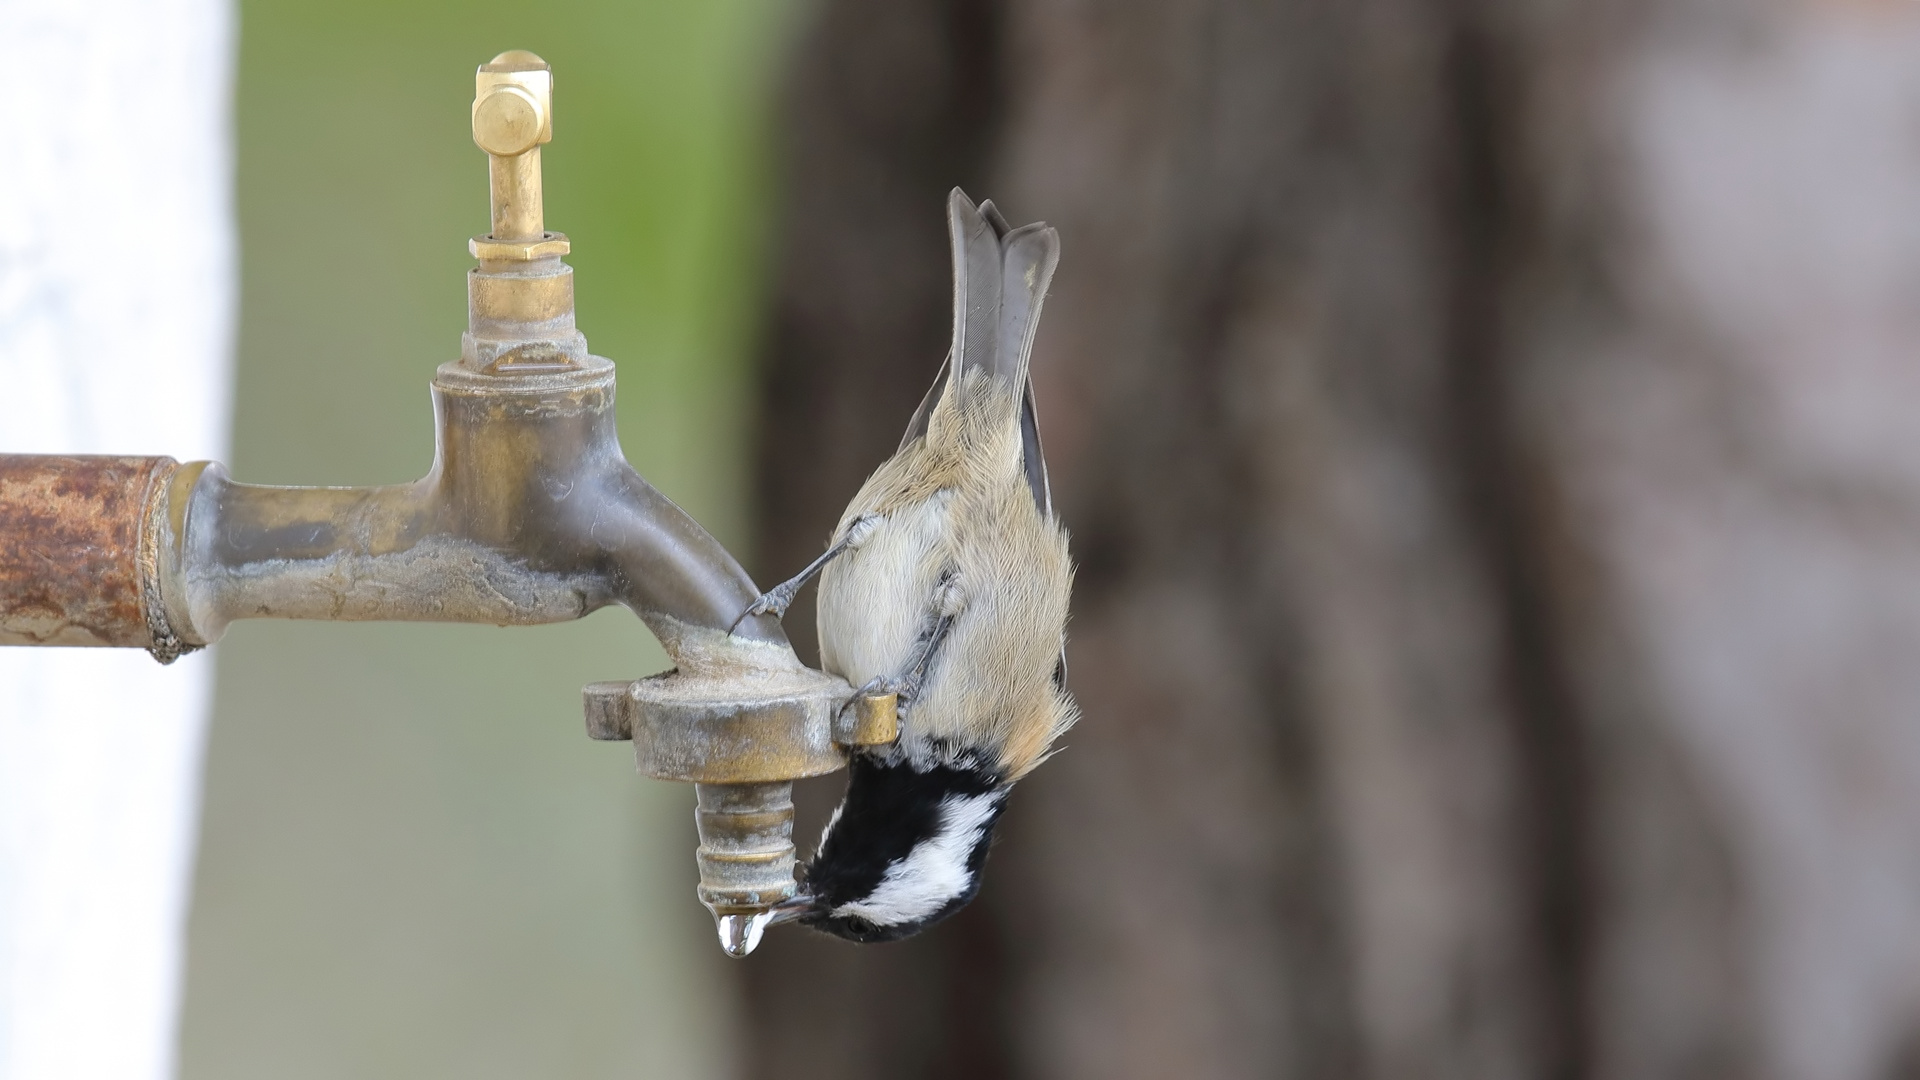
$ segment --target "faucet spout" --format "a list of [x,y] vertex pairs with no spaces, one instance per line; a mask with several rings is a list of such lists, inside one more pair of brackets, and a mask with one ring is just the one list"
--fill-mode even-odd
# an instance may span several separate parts
[[[175,557],[160,585],[181,636],[195,646],[212,642],[236,619],[266,617],[345,621],[406,620],[531,625],[572,620],[612,603],[626,606],[645,621],[679,664],[689,639],[722,636],[757,594],[751,579],[719,542],[636,472],[620,453],[614,419],[612,364],[595,358],[572,371],[477,377],[457,363],[445,365],[434,382],[437,454],[429,474],[412,484],[362,488],[297,488],[234,483],[217,464],[190,474]],[[784,647],[785,636],[773,618],[743,621],[734,637]]]
[[714,538],[640,476],[621,455],[614,421],[614,365],[591,354],[576,324],[568,239],[544,228],[539,147],[552,139],[552,72],[532,53],[509,50],[479,68],[472,114],[474,142],[489,154],[493,229],[468,243],[478,263],[468,274],[469,320],[458,360],[441,366],[433,381],[437,449],[432,470],[416,483],[372,488],[290,488],[233,483],[219,465],[189,465],[174,474],[158,591],[172,632],[188,647],[213,642],[235,619],[420,620],[526,625],[572,620],[611,603],[623,604],[647,623],[679,666],[757,644],[791,656],[776,620],[758,616],[725,633],[757,594],[744,570]]

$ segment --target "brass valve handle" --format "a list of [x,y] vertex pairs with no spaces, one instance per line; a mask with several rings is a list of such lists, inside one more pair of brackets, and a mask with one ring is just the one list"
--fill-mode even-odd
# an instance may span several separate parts
[[490,155],[491,233],[487,239],[508,244],[538,244],[545,240],[540,146],[552,140],[552,74],[548,64],[532,52],[513,50],[501,53],[476,71],[476,94],[472,108],[472,130],[475,143]]
[[481,265],[469,273],[469,331],[463,336],[462,357],[467,369],[486,374],[526,374],[580,369],[588,360],[587,346],[575,324],[572,270],[559,259],[571,250],[566,235],[544,230],[541,147],[552,139],[552,73],[546,61],[529,51],[505,51],[477,69],[472,113],[472,139],[489,157],[491,232],[471,239],[467,247]]

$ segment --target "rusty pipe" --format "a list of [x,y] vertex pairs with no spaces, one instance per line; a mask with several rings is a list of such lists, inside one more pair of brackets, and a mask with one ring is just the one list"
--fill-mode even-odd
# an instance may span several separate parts
[[182,643],[170,636],[158,598],[157,558],[161,524],[154,518],[178,463],[167,457],[0,455],[0,644],[147,648],[165,663],[179,655]]

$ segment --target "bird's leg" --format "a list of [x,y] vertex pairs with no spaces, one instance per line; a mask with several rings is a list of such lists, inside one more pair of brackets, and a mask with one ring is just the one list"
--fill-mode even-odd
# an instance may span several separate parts
[[861,686],[843,708],[850,707],[857,698],[891,693],[897,695],[899,708],[907,708],[918,695],[926,679],[932,661],[947,635],[965,601],[953,574],[949,572],[943,576],[933,598],[934,623],[914,661],[902,676],[876,676]]
[[954,616],[942,615],[937,618],[932,631],[914,664],[903,678],[893,681],[892,689],[899,694],[902,704],[911,704],[917,697],[926,679],[931,662],[954,622]]
[[917,658],[904,677],[895,681],[891,689],[898,693],[903,704],[910,704],[918,695],[927,677],[931,663],[964,605],[964,596],[954,573],[950,571],[943,575],[933,597],[934,624]]
[[842,708],[850,708],[858,698],[890,694],[897,695],[897,706],[903,714],[917,697],[925,681],[932,659],[954,622],[953,616],[939,616],[930,634],[915,660],[904,675],[896,677],[883,675],[874,677],[863,684]]
[[832,560],[863,543],[878,520],[877,515],[863,515],[852,522],[840,538],[798,574],[758,597],[735,621],[728,631],[730,635],[745,618],[771,613],[777,618],[783,616],[803,586],[822,571]]

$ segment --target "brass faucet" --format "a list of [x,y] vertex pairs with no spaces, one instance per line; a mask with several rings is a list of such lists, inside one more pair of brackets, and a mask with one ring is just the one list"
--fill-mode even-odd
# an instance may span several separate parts
[[841,768],[847,746],[890,742],[897,731],[892,696],[859,699],[844,681],[800,665],[776,619],[758,615],[731,626],[759,592],[737,561],[701,526],[644,480],[623,458],[614,417],[614,364],[591,354],[576,324],[568,239],[544,227],[540,147],[552,138],[552,72],[532,53],[510,50],[478,68],[472,115],[473,140],[489,155],[492,231],[470,240],[469,321],[458,359],[439,366],[432,383],[437,449],[430,473],[414,483],[368,488],[307,488],[236,484],[218,463],[137,458],[0,455],[0,644],[142,646],[163,663],[218,640],[232,620],[263,617],[348,621],[409,620],[531,625],[576,619],[611,603],[631,609],[663,643],[674,670],[638,681],[593,684],[584,690],[588,732],[595,739],[632,740],[642,774],[696,783],[700,899],[715,916],[723,948],[737,956],[752,950],[773,906],[795,895],[791,782]]

